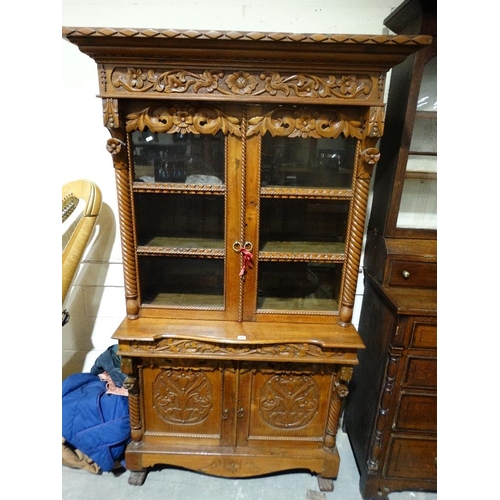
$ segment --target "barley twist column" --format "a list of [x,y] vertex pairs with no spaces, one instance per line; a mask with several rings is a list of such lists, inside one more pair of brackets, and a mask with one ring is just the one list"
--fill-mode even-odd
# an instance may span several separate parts
[[339,324],[345,326],[351,323],[362,248],[366,215],[370,184],[371,175],[374,167],[380,155],[378,149],[374,148],[368,148],[360,153],[360,164],[355,182],[353,205],[351,220],[350,225],[348,248],[344,271],[344,283],[339,320]]
[[[246,234],[245,214],[246,204],[246,164],[247,142],[247,121],[246,108],[244,108],[241,124],[242,135],[241,152],[241,175],[242,183],[241,181],[240,214],[240,242],[244,245]],[[238,320],[243,322],[243,310],[244,304],[243,300],[244,286],[244,282],[241,278],[239,285],[239,303]],[[240,265],[243,265],[243,253],[240,257]]]
[[113,156],[113,161],[115,169],[117,196],[119,211],[119,221],[122,251],[127,314],[130,319],[134,319],[138,317],[139,307],[138,301],[137,278],[137,273],[134,249],[134,238],[132,214],[133,210],[130,192],[130,182],[128,166],[126,155],[128,149],[123,141],[119,137],[115,137],[108,140],[107,144],[107,148]]
[[326,449],[332,449],[336,443],[336,437],[343,399],[348,395],[348,389],[347,385],[352,376],[353,369],[350,367],[341,367],[339,374],[335,376],[335,380],[332,393],[332,397],[328,414],[326,429],[323,443]]

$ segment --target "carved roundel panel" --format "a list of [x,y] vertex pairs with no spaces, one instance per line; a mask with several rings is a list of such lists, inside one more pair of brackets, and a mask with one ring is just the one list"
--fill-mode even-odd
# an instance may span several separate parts
[[208,378],[204,373],[192,370],[164,370],[158,375],[153,384],[153,391],[154,407],[159,416],[165,421],[171,424],[198,424],[204,421],[207,417],[212,407],[213,401],[213,388]]
[[270,377],[262,387],[260,395],[260,412],[263,419],[269,426],[279,429],[295,429],[303,427],[309,424],[316,414],[319,406],[320,391],[316,381],[311,377],[307,375],[281,374]]

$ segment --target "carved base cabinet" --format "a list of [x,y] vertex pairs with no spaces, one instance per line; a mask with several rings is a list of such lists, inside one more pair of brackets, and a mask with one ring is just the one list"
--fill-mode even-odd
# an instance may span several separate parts
[[115,168],[124,270],[127,317],[112,336],[119,344],[123,371],[127,374],[132,440],[125,453],[131,484],[141,484],[150,466],[164,464],[227,477],[246,477],[293,469],[309,470],[319,476],[321,490],[332,490],[340,462],[335,441],[341,407],[362,341],[351,323],[371,174],[379,155],[376,146],[384,127],[384,84],[387,70],[430,42],[430,37],[217,32],[96,28],[63,28],[63,36],[97,61],[104,122],[112,135],[107,144]]

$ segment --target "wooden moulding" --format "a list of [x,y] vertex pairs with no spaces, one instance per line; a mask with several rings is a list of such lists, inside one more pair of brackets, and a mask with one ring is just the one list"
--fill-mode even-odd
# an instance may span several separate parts
[[233,359],[265,361],[302,362],[357,364],[357,350],[364,347],[358,334],[353,326],[343,327],[333,324],[274,323],[270,324],[253,322],[170,320],[167,323],[162,319],[140,318],[136,320],[125,319],[114,334],[113,338],[120,341],[120,354],[128,356],[147,356],[191,358]]
[[432,37],[424,35],[413,36],[399,35],[359,35],[225,32],[213,31],[63,27],[63,38],[76,45],[99,64],[101,97],[160,98],[200,98],[211,100],[273,102],[279,99],[291,102],[315,101],[323,103],[341,103],[349,105],[383,105],[385,73],[415,51],[431,43]]

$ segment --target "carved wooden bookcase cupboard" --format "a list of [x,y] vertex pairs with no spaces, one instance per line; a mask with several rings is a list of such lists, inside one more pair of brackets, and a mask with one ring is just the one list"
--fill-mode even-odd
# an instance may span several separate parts
[[112,135],[107,144],[115,169],[124,270],[127,316],[112,337],[117,340],[128,387],[132,441],[125,454],[130,484],[142,484],[151,465],[164,464],[227,477],[246,477],[293,469],[306,469],[318,475],[321,490],[332,490],[340,462],[335,442],[341,406],[362,342],[351,322],[362,243],[370,178],[379,153],[376,147],[384,127],[384,86],[387,70],[430,42],[429,37],[317,35],[64,27],[62,35],[97,62],[104,123]]
[[348,434],[360,472],[360,489],[364,499],[383,499],[391,492],[405,490],[437,491],[437,226],[436,218],[437,150],[436,144],[437,116],[436,74],[437,59],[436,0],[405,0],[383,23],[395,33],[433,35],[433,43],[409,57],[393,69],[390,84],[384,136],[380,142],[381,159],[377,166],[373,189],[373,200],[368,228],[364,262],[365,286],[358,331],[366,347],[359,355],[359,365],[355,367],[350,387],[350,396],[345,406],[343,425]]

